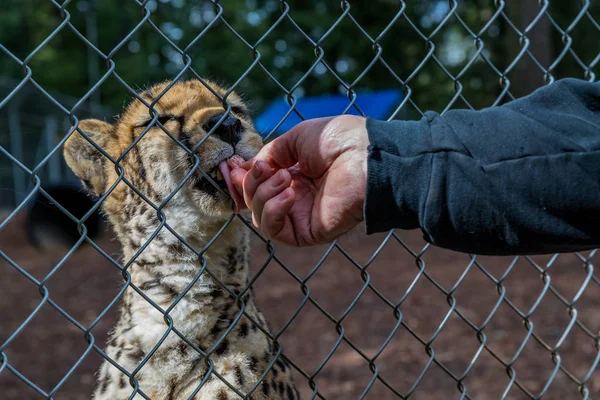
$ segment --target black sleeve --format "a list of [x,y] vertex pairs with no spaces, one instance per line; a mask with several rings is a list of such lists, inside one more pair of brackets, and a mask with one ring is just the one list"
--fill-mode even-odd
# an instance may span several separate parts
[[479,111],[457,110],[449,111],[442,116],[429,111],[421,121],[366,121],[370,141],[365,216],[367,234],[395,229],[422,229],[425,240],[437,246],[468,253],[494,255],[539,254],[578,251],[600,247],[600,84],[565,78],[538,90],[531,95],[504,105]]

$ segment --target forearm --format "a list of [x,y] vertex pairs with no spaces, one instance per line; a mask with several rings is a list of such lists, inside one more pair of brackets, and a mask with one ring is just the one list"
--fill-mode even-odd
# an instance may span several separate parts
[[409,229],[420,228],[428,241],[441,247],[477,254],[522,254],[576,251],[600,246],[600,107],[600,85],[571,80],[553,84],[528,97],[503,106],[479,111],[450,111],[442,117],[430,112],[419,122],[385,122],[369,120],[367,124],[371,146],[369,153],[367,194],[365,204],[365,216],[368,234],[395,228]]

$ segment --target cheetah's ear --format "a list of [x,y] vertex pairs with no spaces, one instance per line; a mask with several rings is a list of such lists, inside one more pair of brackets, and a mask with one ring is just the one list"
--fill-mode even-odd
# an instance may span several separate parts
[[[65,143],[64,148],[64,156],[68,165],[83,184],[84,187],[94,195],[99,196],[105,192],[107,180],[105,165],[110,160],[98,150],[76,130],[75,130]],[[116,144],[114,129],[114,125],[98,120],[90,119],[80,121],[78,127],[83,132],[97,145],[107,153],[112,155],[111,147]]]

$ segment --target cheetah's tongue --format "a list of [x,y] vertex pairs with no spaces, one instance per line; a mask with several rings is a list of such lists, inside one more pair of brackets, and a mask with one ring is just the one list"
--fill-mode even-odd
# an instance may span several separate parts
[[231,171],[229,166],[227,160],[225,160],[219,163],[219,167],[222,174],[226,183],[228,189],[234,201],[235,205],[234,212],[239,213],[242,208],[245,204],[243,198],[239,194],[232,182],[230,173]]

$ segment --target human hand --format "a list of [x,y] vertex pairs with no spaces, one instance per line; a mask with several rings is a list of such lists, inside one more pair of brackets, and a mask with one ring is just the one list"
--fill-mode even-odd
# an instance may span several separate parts
[[266,145],[255,158],[244,163],[232,166],[231,179],[251,211],[253,222],[269,239],[295,246],[304,246],[328,243],[350,230],[363,220],[363,205],[366,191],[368,144],[365,118],[346,115],[336,117],[315,119],[302,122],[285,134]]

